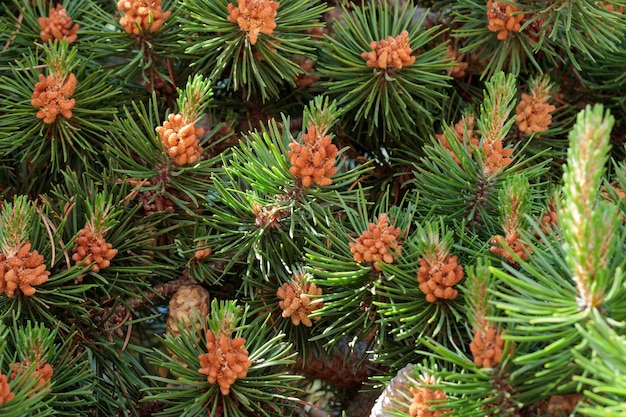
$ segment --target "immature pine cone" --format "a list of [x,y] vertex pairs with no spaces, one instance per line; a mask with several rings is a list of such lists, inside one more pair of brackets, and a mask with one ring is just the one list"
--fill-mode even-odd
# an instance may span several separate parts
[[416,56],[411,56],[412,50],[409,44],[409,33],[405,30],[399,35],[395,37],[388,36],[386,40],[373,41],[369,44],[372,51],[362,53],[361,55],[366,61],[366,65],[369,67],[385,70],[389,68],[401,69],[405,66],[409,66],[415,62]]
[[33,296],[37,290],[33,287],[47,282],[50,273],[46,268],[43,257],[35,250],[30,252],[31,246],[30,242],[26,242],[19,250],[16,255],[8,257],[4,254],[0,254],[0,293],[4,292],[9,298],[15,297],[15,293],[18,287],[25,296]]
[[289,144],[290,151],[287,154],[290,159],[292,165],[289,170],[296,177],[301,179],[303,186],[308,188],[314,183],[323,186],[331,185],[332,181],[331,177],[338,171],[335,165],[338,152],[337,147],[331,143],[331,137],[327,135],[318,138],[315,125],[310,125],[307,132],[301,136],[305,144],[294,142]]
[[[305,283],[289,282],[291,283],[284,283],[277,291],[277,296],[280,300],[279,305],[283,311],[282,316],[284,319],[290,317],[293,325],[297,326],[301,323],[308,327],[312,327],[312,322],[309,316],[312,312],[322,307],[323,303],[317,302],[321,299],[313,299],[309,296],[320,296],[322,293],[322,289],[317,287],[313,282],[309,284]],[[320,317],[314,317],[317,321]]]
[[180,332],[177,323],[183,323],[188,328],[193,328],[198,332],[202,330],[204,323],[197,319],[208,317],[210,306],[210,298],[209,293],[206,289],[199,285],[182,285],[172,296],[169,303],[169,310],[166,327],[166,333],[179,338]]
[[10,391],[10,386],[6,375],[0,373],[0,406],[1,406],[6,403],[13,399],[15,395]]
[[[91,272],[97,273],[101,270],[110,266],[110,262],[117,254],[118,250],[113,248],[111,243],[108,243],[105,239],[106,232],[100,233],[95,233],[89,223],[86,223],[83,229],[80,230],[78,236],[75,241],[76,245],[72,250],[73,254],[72,259],[76,264],[82,261],[86,264],[92,264],[91,268]],[[83,276],[79,276],[78,281],[82,281]]]
[[410,386],[411,382],[410,377],[413,372],[414,364],[408,364],[397,372],[395,376],[390,380],[386,387],[380,395],[371,410],[369,417],[390,417],[398,412],[404,413],[408,413],[409,407],[403,404],[407,395],[409,395],[411,388]]
[[362,232],[361,236],[354,241],[349,243],[351,252],[354,256],[355,262],[372,262],[374,267],[377,271],[381,271],[380,262],[389,263],[393,263],[394,256],[400,256],[402,251],[401,245],[397,242],[402,230],[399,227],[395,228],[388,224],[388,218],[386,214],[381,214],[378,218],[376,223],[369,223],[367,231]]
[[473,356],[476,365],[486,368],[490,368],[496,365],[501,361],[504,351],[504,343],[505,343],[500,334],[494,326],[488,326],[486,330],[474,328],[473,333],[473,340],[470,344],[470,350]]
[[70,44],[77,39],[77,32],[79,28],[79,24],[73,24],[72,18],[68,16],[66,9],[61,4],[57,4],[56,9],[50,9],[50,13],[49,17],[39,17],[38,22],[41,29],[40,38],[45,42],[52,40],[60,40],[65,39]]
[[124,14],[119,21],[127,33],[137,35],[144,31],[156,32],[161,29],[165,21],[171,14],[170,10],[163,12],[161,8],[162,0],[118,0],[118,8],[119,12]]
[[547,408],[551,416],[559,417],[560,416],[569,416],[573,412],[582,396],[581,394],[567,394],[565,395],[554,395],[550,397]]
[[208,342],[206,346],[209,353],[199,355],[200,365],[201,367],[198,372],[207,376],[207,380],[210,384],[217,382],[223,395],[228,395],[230,392],[230,387],[235,383],[236,379],[246,377],[248,370],[252,363],[248,358],[248,353],[244,347],[246,340],[241,337],[231,339],[224,334],[220,332],[218,338],[210,329],[207,333]]
[[59,77],[53,74],[46,76],[39,74],[39,81],[35,85],[34,91],[31,100],[31,106],[40,107],[36,114],[36,118],[43,119],[44,123],[49,124],[53,123],[60,114],[67,119],[71,118],[73,114],[72,110],[75,104],[75,99],[70,98],[74,93],[77,84],[77,80],[73,73],[66,77]]
[[[435,403],[447,400],[447,395],[442,390],[429,388],[425,386],[421,386],[419,387],[412,387],[411,392],[413,395],[413,399],[409,409],[409,415],[412,417],[442,417],[451,411],[448,409],[441,409],[431,410],[430,407]],[[422,374],[420,380],[421,384],[426,385],[434,385],[439,383],[432,375]]]
[[457,297],[458,291],[452,287],[457,284],[463,278],[464,274],[462,266],[458,264],[458,260],[456,256],[451,256],[447,253],[438,253],[436,257],[431,257],[430,261],[423,257],[419,259],[420,267],[418,271],[417,278],[419,284],[419,288],[426,296],[426,300],[431,303],[441,299],[453,299]]
[[175,204],[166,194],[160,193],[155,195],[155,191],[146,191],[139,194],[138,199],[139,202],[143,207],[144,212],[146,216],[156,213],[173,213]]
[[275,21],[277,10],[280,4],[279,2],[268,0],[238,0],[238,6],[234,6],[232,3],[228,3],[227,10],[229,14],[227,18],[230,22],[237,23],[241,30],[248,32],[249,39],[251,45],[255,45],[258,39],[259,34],[271,34],[276,27]]
[[550,87],[543,83],[539,83],[539,85],[532,89],[531,94],[522,94],[522,98],[520,102],[516,107],[516,114],[515,121],[520,131],[525,134],[531,134],[544,131],[548,129],[552,121],[551,113],[556,110],[555,106],[548,104]]
[[204,135],[204,129],[195,127],[194,123],[187,123],[181,114],[172,114],[168,115],[168,121],[165,121],[162,126],[158,126],[155,130],[160,136],[164,148],[172,160],[178,165],[184,165],[193,163],[198,160],[203,150],[199,145],[199,141],[198,136]]
[[508,3],[489,0],[487,3],[487,7],[488,29],[493,32],[498,32],[497,37],[498,40],[506,40],[510,32],[519,32],[522,22],[524,18],[524,14],[512,14],[520,10],[518,7]]
[[360,388],[364,382],[373,374],[372,369],[363,362],[363,356],[366,350],[368,342],[362,340],[352,347],[348,347],[348,342],[343,338],[336,347],[328,352],[316,352],[313,348],[305,358],[299,355],[293,367],[299,373],[311,379],[319,379],[340,389],[354,390]]

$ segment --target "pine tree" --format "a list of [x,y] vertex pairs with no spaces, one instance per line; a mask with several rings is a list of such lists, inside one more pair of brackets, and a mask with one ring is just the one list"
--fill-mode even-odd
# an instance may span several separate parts
[[0,9],[0,416],[291,416],[342,415],[346,417],[541,416],[621,416],[626,414],[625,200],[626,82],[626,1],[432,0],[301,1],[291,0],[9,0]]

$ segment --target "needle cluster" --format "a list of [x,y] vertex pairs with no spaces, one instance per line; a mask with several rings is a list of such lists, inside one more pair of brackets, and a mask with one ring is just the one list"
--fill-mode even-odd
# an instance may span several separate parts
[[69,120],[73,115],[72,110],[75,104],[75,99],[71,98],[74,93],[77,83],[75,75],[70,73],[67,77],[54,73],[47,76],[40,74],[39,79],[35,86],[31,99],[31,104],[39,109],[36,114],[37,118],[42,119],[43,123],[50,124],[55,122],[60,115]]
[[504,340],[496,327],[490,325],[485,328],[473,328],[473,339],[470,343],[470,350],[473,356],[476,365],[486,368],[491,368],[498,364],[502,359],[504,351]]
[[497,39],[502,41],[508,38],[509,34],[515,32],[519,32],[524,17],[524,13],[517,13],[521,9],[510,2],[502,2],[490,0],[487,3],[487,7],[488,29],[493,32],[497,32]]
[[200,128],[196,128],[194,123],[190,123],[180,114],[172,114],[168,115],[168,120],[164,122],[162,126],[157,126],[156,131],[160,137],[165,150],[174,163],[178,165],[184,165],[196,162],[202,153],[203,149],[199,145],[199,141],[198,136],[204,135],[204,129]]
[[77,32],[79,28],[79,24],[73,22],[72,18],[68,15],[66,10],[61,4],[57,4],[56,9],[50,9],[49,17],[39,17],[38,20],[39,26],[41,27],[40,38],[45,42],[53,40],[66,40],[69,44],[77,40]]
[[229,2],[227,9],[229,14],[227,18],[230,22],[237,23],[241,30],[248,33],[249,40],[251,45],[255,45],[260,34],[271,34],[276,27],[275,19],[277,10],[280,4],[279,2],[268,0],[238,0],[238,7]]
[[331,177],[338,171],[335,166],[338,149],[331,141],[330,135],[319,135],[317,127],[313,124],[309,126],[307,133],[301,136],[304,143],[293,142],[289,144],[290,151],[287,153],[292,165],[289,170],[296,177],[301,179],[303,186],[308,188],[314,184],[325,186],[333,184]]
[[91,264],[91,272],[97,273],[101,270],[110,266],[110,261],[117,255],[118,250],[113,248],[111,243],[108,243],[105,238],[106,231],[99,233],[95,232],[90,224],[86,223],[84,227],[80,230],[79,235],[76,239],[76,245],[72,250],[73,254],[71,259],[76,263],[83,262],[87,264]]
[[230,339],[225,333],[221,332],[216,336],[214,332],[210,330],[207,333],[207,342],[206,347],[209,353],[201,354],[199,357],[201,367],[198,372],[207,376],[207,381],[212,384],[217,382],[223,395],[228,395],[230,392],[230,387],[235,383],[236,379],[246,377],[248,369],[252,364],[248,357],[248,352],[244,347],[246,340],[241,337]]
[[458,291],[453,287],[463,279],[464,274],[462,266],[458,264],[458,260],[457,256],[452,256],[446,252],[436,251],[435,256],[426,256],[419,259],[420,267],[418,271],[417,278],[420,290],[426,295],[426,300],[431,303],[441,299],[455,299],[458,295]]
[[356,262],[365,262],[372,263],[374,268],[379,271],[381,270],[380,263],[393,263],[395,256],[400,256],[402,252],[401,244],[397,241],[401,233],[401,228],[390,225],[387,215],[383,213],[379,215],[376,223],[368,223],[368,230],[364,231],[354,242],[349,242],[350,250],[353,255]]
[[[279,299],[279,305],[282,310],[282,318],[291,318],[291,322],[296,326],[302,323],[307,327],[312,327],[312,321],[309,315],[314,311],[322,307],[321,299],[316,299],[311,297],[317,297],[322,295],[322,289],[317,287],[315,283],[293,282],[287,282],[277,289],[277,295]],[[313,319],[319,320],[320,316]]]
[[11,388],[9,384],[7,376],[1,373],[0,374],[0,406],[8,402],[14,398],[15,394],[11,392]]
[[409,415],[412,417],[442,417],[450,411],[449,409],[430,409],[434,402],[439,403],[447,399],[446,393],[439,389],[432,389],[427,386],[440,383],[432,375],[422,374],[420,378],[420,385],[417,387],[412,387],[410,391],[413,396],[412,402],[409,409]]
[[520,101],[516,108],[516,114],[515,121],[520,131],[525,134],[530,134],[542,132],[548,129],[552,121],[552,114],[556,109],[555,105],[549,104],[551,88],[547,78],[542,78],[531,85],[530,94],[523,93]]
[[383,70],[394,68],[399,70],[414,63],[417,58],[411,55],[413,50],[409,44],[409,34],[406,30],[396,37],[389,36],[385,39],[378,41],[373,41],[369,44],[372,51],[362,53],[362,57],[366,60],[366,66]]
[[7,256],[6,254],[0,252],[0,293],[4,293],[11,298],[15,297],[18,289],[26,296],[31,296],[35,294],[36,290],[35,286],[41,285],[47,281],[50,273],[46,268],[43,256],[39,254],[36,250],[31,251],[31,242],[26,242],[21,247],[16,254]]
[[160,30],[167,19],[171,14],[171,11],[162,11],[162,0],[120,0],[118,3],[118,11],[124,15],[119,20],[119,22],[127,33],[137,35],[143,32],[156,32]]

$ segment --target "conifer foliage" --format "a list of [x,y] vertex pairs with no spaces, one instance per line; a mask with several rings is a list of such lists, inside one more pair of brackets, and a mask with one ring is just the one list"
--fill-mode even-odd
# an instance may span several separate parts
[[0,6],[0,416],[170,416],[261,417],[339,415],[345,417],[626,416],[626,297],[625,270],[626,150],[625,1],[427,0],[300,1],[294,0],[8,0]]

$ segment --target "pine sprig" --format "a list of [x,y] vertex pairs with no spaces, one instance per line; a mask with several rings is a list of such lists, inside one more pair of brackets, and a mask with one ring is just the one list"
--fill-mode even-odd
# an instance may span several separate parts
[[514,175],[509,178],[500,193],[501,211],[503,222],[506,230],[507,222],[512,223],[508,227],[525,228],[525,221],[527,216],[531,213],[532,197],[530,194],[530,186],[525,177],[518,175]]
[[[245,341],[245,347],[253,364],[248,368],[247,376],[238,379],[230,387],[230,393],[226,395],[222,394],[217,384],[207,382],[207,377],[199,372],[200,366],[199,356],[206,353],[206,337],[198,338],[194,330],[190,329],[183,323],[177,324],[181,332],[179,338],[168,335],[163,339],[164,346],[171,354],[155,349],[150,356],[151,361],[169,371],[168,377],[149,376],[158,385],[150,389],[150,394],[146,396],[145,401],[155,400],[165,404],[165,409],[156,415],[163,416],[193,416],[206,414],[213,415],[224,414],[243,417],[251,413],[267,417],[288,412],[294,405],[292,396],[296,393],[293,383],[301,377],[285,372],[285,367],[294,363],[290,345],[283,341],[284,333],[275,334],[268,326],[268,316],[253,319],[249,316],[245,307],[237,307],[233,301],[218,303],[214,300],[212,304],[210,317],[205,326],[219,329],[222,325],[219,320],[226,315],[234,320],[227,326],[236,329],[232,337],[242,337]],[[240,312],[233,318],[234,311]],[[269,338],[268,332],[273,332]]]
[[196,74],[193,78],[190,77],[186,83],[185,90],[177,89],[178,94],[177,103],[180,114],[183,116],[183,119],[190,123],[196,123],[200,117],[204,114],[211,101],[213,93],[211,87],[211,83],[200,75]]
[[522,146],[507,146],[507,136],[514,123],[514,119],[511,114],[515,105],[515,77],[499,72],[486,85],[484,101],[480,109],[480,118],[476,121],[477,129],[473,130],[465,123],[462,141],[451,128],[444,128],[444,135],[448,148],[439,139],[433,140],[433,144],[424,148],[425,156],[413,163],[416,172],[414,184],[420,192],[420,208],[426,213],[436,208],[436,212],[451,219],[465,220],[468,227],[486,240],[498,233],[501,227],[495,220],[499,218],[499,192],[503,187],[507,178],[519,169],[524,169],[525,178],[538,189],[540,184],[534,184],[548,169],[548,160],[539,160],[541,154],[521,159]]
[[[45,204],[50,210],[50,216],[61,236],[59,243],[62,247],[67,268],[79,269],[86,277],[79,278],[92,285],[88,295],[94,307],[101,306],[101,296],[105,299],[121,295],[136,298],[152,283],[174,278],[178,266],[168,253],[171,248],[168,244],[159,245],[164,232],[157,227],[167,217],[162,214],[156,214],[147,217],[140,214],[141,206],[134,204],[129,197],[132,193],[131,188],[122,179],[118,179],[113,171],[109,169],[100,173],[100,178],[93,178],[86,174],[80,176],[75,172],[64,172],[65,183],[56,185],[44,199]],[[92,265],[97,265],[92,254],[78,262],[72,259],[78,250],[77,238],[82,235],[86,227],[101,238],[117,252],[106,267],[94,269]]]
[[[222,155],[223,173],[217,173],[213,176],[209,202],[205,207],[210,214],[204,221],[216,232],[206,236],[207,245],[212,248],[211,260],[222,259],[227,262],[223,272],[227,273],[233,266],[242,263],[247,266],[243,281],[252,284],[259,269],[265,280],[274,272],[270,266],[272,262],[259,262],[266,256],[280,258],[282,254],[289,256],[284,260],[288,265],[299,259],[299,245],[301,230],[296,224],[303,225],[299,199],[299,192],[294,186],[294,178],[288,171],[287,146],[289,139],[289,131],[275,122],[270,122],[269,126],[263,128],[262,132],[252,132],[249,139],[232,149],[229,156]],[[246,285],[246,294],[253,288]]]
[[[353,206],[342,200],[338,213],[330,207],[316,207],[317,215],[316,234],[307,237],[305,269],[314,277],[313,282],[323,289],[322,301],[325,305],[310,316],[322,318],[316,326],[324,329],[322,334],[314,336],[312,340],[324,340],[328,348],[334,346],[347,334],[353,334],[356,340],[378,338],[378,333],[382,331],[377,324],[379,316],[377,304],[385,301],[385,295],[379,295],[378,285],[394,279],[396,269],[391,267],[397,263],[403,251],[402,246],[411,227],[411,216],[410,211],[414,206],[414,202],[408,199],[398,206],[392,206],[384,196],[380,204],[374,208],[365,203],[363,198],[357,198],[357,204]],[[383,258],[374,261],[367,259],[357,260],[358,245],[365,244],[365,234],[380,226],[383,218],[387,220],[386,227],[400,232],[395,243],[387,243],[392,260]],[[357,195],[363,196],[364,189],[358,188]]]
[[[44,399],[43,404],[48,403],[50,408],[55,413],[64,412],[82,416],[88,414],[85,408],[93,405],[92,390],[95,379],[86,354],[77,350],[77,335],[74,331],[64,336],[56,330],[52,330],[41,323],[34,324],[30,321],[23,325],[15,321],[11,330],[11,344],[17,356],[14,360],[26,364],[33,364],[37,371],[47,364],[52,368],[52,377],[42,385],[36,384],[35,389],[45,390],[48,398]],[[35,374],[33,378],[36,382],[39,377]],[[46,389],[45,384],[50,384]]]
[[[344,113],[342,119],[349,131],[354,131],[358,137],[360,132],[370,137],[376,132],[382,139],[382,143],[399,145],[401,138],[411,138],[419,143],[432,132],[428,129],[439,109],[441,100],[445,97],[449,78],[444,74],[454,63],[448,57],[444,44],[435,44],[434,40],[443,32],[439,26],[427,28],[424,23],[427,15],[406,3],[402,7],[389,5],[382,2],[375,2],[368,6],[355,7],[349,11],[343,6],[343,20],[333,25],[333,36],[326,36],[327,48],[322,49],[318,69],[324,80],[321,85],[331,97],[336,98]],[[401,68],[390,67],[385,69],[368,67],[362,54],[372,50],[370,43],[382,41],[399,36],[403,31],[407,31],[409,44],[414,62]],[[412,22],[413,16],[420,16],[417,22]]]
[[[90,66],[89,59],[79,55],[76,47],[69,47],[66,41],[45,44],[11,66],[10,75],[0,77],[0,88],[7,93],[7,110],[0,119],[0,127],[8,133],[0,138],[0,149],[15,156],[18,161],[33,163],[39,167],[45,167],[49,165],[52,172],[56,173],[66,165],[73,165],[86,157],[97,158],[101,149],[100,143],[95,143],[92,138],[104,135],[103,126],[117,110],[109,104],[120,92],[110,80],[110,74],[103,72],[101,68]],[[52,123],[38,116],[38,108],[32,102],[37,85],[44,73],[64,80],[66,87],[69,83],[68,78],[75,77],[76,82],[75,91],[70,98],[74,100],[69,117],[58,114]],[[47,70],[41,73],[41,60]],[[44,109],[54,104],[45,104],[40,109]]]
[[[119,20],[126,14],[120,12],[116,2],[89,2],[78,21],[81,25],[80,35],[77,41],[81,48],[94,56],[98,61],[103,63],[105,68],[114,74],[115,78],[129,95],[129,99],[142,99],[154,92],[169,99],[178,84],[183,84],[189,75],[189,62],[180,43],[180,34],[178,30],[178,21],[181,11],[175,0],[165,0],[160,4],[162,13],[169,13],[158,30],[152,31],[153,20],[149,28],[141,28],[138,34],[129,34]],[[136,21],[130,28],[138,27]],[[156,2],[150,5],[155,6]]]
[[[547,386],[572,391],[576,390],[572,377],[582,372],[580,368],[572,365],[572,346],[580,346],[580,354],[589,355],[578,327],[589,322],[593,309],[582,309],[576,297],[576,284],[571,278],[573,273],[566,264],[567,249],[561,239],[553,239],[563,233],[558,229],[547,236],[534,222],[529,222],[540,238],[540,243],[530,244],[532,254],[527,261],[520,261],[520,270],[504,264],[502,269],[490,268],[491,273],[504,284],[496,287],[494,304],[505,316],[491,318],[495,321],[505,324],[507,328],[504,338],[516,344],[514,362],[521,367],[511,375],[519,379],[517,386],[526,401],[546,391]],[[621,269],[623,260],[615,260],[607,267],[614,272],[611,290],[606,292],[603,307],[605,317],[623,317],[623,310],[616,301],[622,292],[621,287],[623,281]]]
[[31,201],[25,196],[16,196],[13,202],[5,202],[0,213],[0,251],[6,256],[11,256],[15,255],[22,245],[28,241],[30,235],[29,230],[36,214],[35,209]]
[[[610,7],[617,8],[626,6],[626,2],[622,0],[614,0],[603,2],[597,2],[588,0],[570,3],[560,3],[538,4],[531,2],[522,2],[524,13],[530,16],[525,25],[528,29],[534,23],[538,36],[535,51],[545,51],[548,44],[556,45],[559,51],[565,55],[579,69],[579,56],[589,56],[592,60],[596,57],[601,58],[617,52],[624,32],[618,29],[626,23],[624,14],[609,9]],[[577,27],[581,29],[573,32],[571,27]]]
[[493,2],[494,7],[505,8],[511,5],[517,8],[508,18],[514,19],[522,14],[521,26],[517,32],[513,31],[509,32],[505,39],[498,39],[498,32],[490,30],[487,6],[485,2],[479,2],[471,0],[462,0],[454,3],[451,7],[453,11],[455,26],[452,30],[452,36],[457,38],[462,53],[473,55],[475,63],[471,69],[476,72],[480,73],[481,77],[487,79],[499,72],[504,71],[515,76],[546,67],[554,67],[561,60],[556,46],[552,40],[543,41],[547,27],[537,28],[532,24],[536,19],[528,16],[524,2],[519,3],[515,1]]
[[[284,0],[279,3],[274,20],[276,25],[271,31],[257,32],[258,38],[253,39],[249,34],[254,29],[242,30],[237,22],[230,22],[229,17],[228,5],[239,6],[239,3],[226,0],[185,0],[181,5],[187,16],[181,20],[183,32],[189,32],[198,37],[192,45],[185,40],[186,51],[193,59],[196,70],[207,75],[209,79],[215,82],[222,79],[224,72],[229,73],[228,88],[233,91],[241,92],[248,99],[259,96],[263,102],[278,98],[285,85],[295,87],[295,79],[305,71],[293,60],[297,56],[311,56],[316,47],[307,30],[324,27],[320,20],[327,8],[325,4],[313,3],[304,3],[293,0]],[[242,16],[243,20],[254,18]],[[266,2],[264,7],[269,7],[270,2]]]
[[343,110],[339,108],[336,101],[334,100],[330,103],[328,96],[317,96],[307,104],[309,105],[304,109],[302,123],[303,127],[314,125],[319,136],[324,136],[329,133],[330,129],[338,120]]
[[[180,216],[181,225],[185,222],[183,214],[194,215],[203,201],[207,199],[208,178],[215,169],[218,158],[203,158],[191,164],[178,165],[167,155],[162,141],[155,130],[162,122],[156,95],[147,103],[135,103],[123,109],[123,117],[116,117],[110,126],[110,130],[105,147],[105,154],[118,162],[114,168],[122,176],[126,176],[129,183],[135,186],[136,194],[141,194],[150,212],[167,212],[176,207],[175,213]],[[217,144],[209,139],[218,133],[219,125],[212,128],[207,137],[201,143]]]
[[517,174],[515,174],[507,178],[499,195],[501,219],[501,223],[503,234],[494,236],[491,240],[491,252],[505,258],[507,262],[514,264],[518,262],[518,258],[527,258],[530,254],[529,250],[520,233],[527,230],[527,219],[538,216],[540,212],[538,209],[532,210],[534,201],[533,190],[525,177]]
[[[292,163],[289,157],[290,147],[295,141],[289,128],[290,120],[284,117],[281,124],[271,121],[259,131],[250,132],[239,144],[222,155],[222,172],[217,171],[212,177],[212,184],[206,209],[211,214],[203,219],[209,227],[217,233],[206,236],[206,244],[213,249],[209,260],[224,262],[224,274],[235,267],[243,269],[244,293],[252,297],[260,275],[266,281],[276,274],[280,274],[283,268],[272,268],[271,265],[292,265],[301,262],[304,239],[309,233],[314,233],[318,219],[312,208],[315,204],[328,205],[336,204],[340,197],[339,191],[343,191],[345,201],[354,202],[357,195],[347,191],[371,166],[367,164],[352,166],[339,150],[336,157],[337,171],[330,179],[332,184],[326,185],[311,184],[308,188],[290,170]],[[323,99],[310,104],[305,117],[307,121],[320,124],[322,131],[330,128],[334,104]],[[312,128],[308,126],[299,139]],[[318,141],[322,134],[315,132]],[[311,147],[316,144],[304,144]]]
[[614,246],[605,239],[614,239],[617,233],[618,207],[601,202],[596,203],[610,148],[609,140],[614,118],[599,105],[592,108],[588,107],[579,113],[576,124],[569,135],[570,145],[568,153],[568,165],[564,168],[563,205],[562,227],[567,249],[567,261],[572,269],[573,278],[576,283],[581,308],[589,308],[602,304],[603,293],[611,282],[612,271],[607,269],[612,255],[611,251]]
[[427,302],[425,293],[419,288],[418,275],[421,258],[431,256],[437,251],[445,251],[457,253],[454,232],[446,228],[440,220],[427,221],[424,225],[416,224],[403,244],[403,255],[395,264],[383,265],[383,270],[389,279],[376,282],[376,290],[379,300],[374,302],[377,308],[381,330],[386,332],[376,350],[376,362],[391,365],[395,370],[411,363],[419,362],[422,358],[425,338],[429,337],[441,344],[461,351],[471,332],[464,314],[465,296],[461,295],[452,299]]
[[507,75],[503,72],[498,72],[485,84],[484,101],[480,108],[480,116],[477,121],[477,126],[482,136],[481,140],[497,141],[505,138],[515,121],[510,116],[515,106],[516,95],[517,89],[515,84],[516,78],[510,74]]
[[492,299],[492,295],[491,290],[496,287],[495,281],[494,277],[489,270],[489,261],[485,262],[479,260],[476,264],[466,269],[467,273],[467,277],[464,283],[464,294],[467,301],[466,308],[469,325],[473,328],[484,328],[487,321],[496,314]]
[[[68,330],[72,327],[70,323],[60,319],[56,315],[60,309],[66,309],[65,317],[82,317],[87,315],[87,308],[83,304],[85,300],[84,295],[91,285],[82,284],[74,285],[74,281],[80,274],[85,272],[84,268],[73,268],[65,263],[65,258],[57,255],[65,250],[60,243],[64,240],[61,233],[50,220],[49,214],[45,208],[36,206],[24,196],[17,196],[12,204],[7,202],[2,210],[2,219],[9,219],[13,222],[2,228],[5,234],[11,231],[11,226],[21,226],[20,233],[12,238],[11,243],[17,243],[14,238],[27,239],[19,243],[21,247],[13,248],[1,248],[5,258],[21,256],[18,252],[19,248],[23,251],[26,244],[30,244],[30,257],[36,251],[43,258],[44,272],[48,274],[47,280],[33,286],[35,293],[29,296],[24,296],[25,287],[23,287],[25,277],[21,277],[19,283],[19,294],[8,295],[4,293],[0,295],[0,317],[4,319],[10,317],[22,317],[33,321],[42,322]],[[18,223],[25,213],[30,213],[30,222],[26,225]],[[15,208],[20,209],[20,213],[15,213]]]

